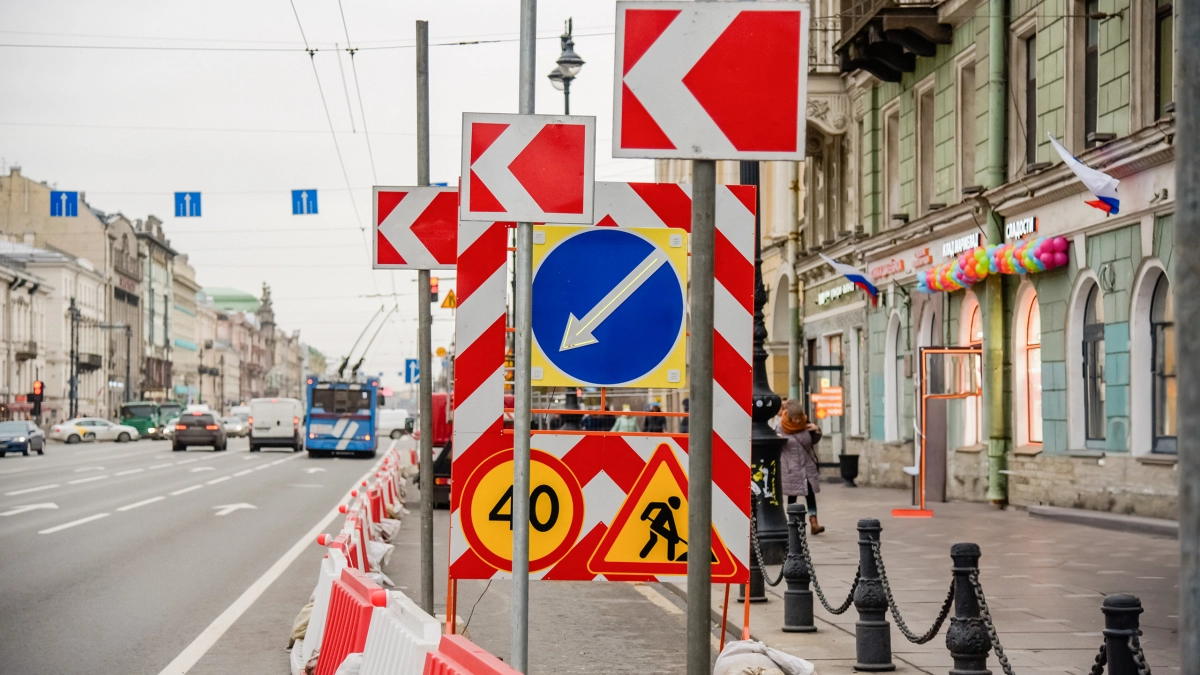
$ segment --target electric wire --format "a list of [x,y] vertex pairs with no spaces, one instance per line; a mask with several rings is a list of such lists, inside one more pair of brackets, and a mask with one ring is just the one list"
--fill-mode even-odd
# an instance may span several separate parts
[[334,44],[335,54],[338,65],[348,111],[348,115],[351,125],[351,133],[357,133],[354,124],[354,115],[352,106],[350,101],[346,79],[344,73],[344,68],[340,56],[341,50],[338,44]]
[[347,51],[350,56],[353,77],[359,104],[359,110],[364,130],[364,137],[366,142],[374,183],[379,184],[370,139],[370,133],[367,124],[360,86],[354,57],[357,49],[353,48],[348,32],[348,28],[341,0],[339,0],[338,4],[347,43]]

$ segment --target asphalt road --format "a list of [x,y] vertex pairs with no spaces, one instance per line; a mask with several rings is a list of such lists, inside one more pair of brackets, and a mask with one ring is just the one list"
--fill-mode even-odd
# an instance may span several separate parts
[[[7,674],[160,673],[335,508],[353,484],[376,464],[362,459],[309,459],[306,454],[287,451],[249,453],[246,439],[230,439],[229,450],[218,454],[205,447],[174,454],[166,441],[66,445],[50,442],[44,456],[0,458],[0,672]],[[236,667],[211,669],[207,672],[286,673],[286,643],[292,619],[312,590],[322,549],[314,544],[305,548],[229,631],[224,631],[191,672],[205,672],[211,659],[206,654],[234,651]]]

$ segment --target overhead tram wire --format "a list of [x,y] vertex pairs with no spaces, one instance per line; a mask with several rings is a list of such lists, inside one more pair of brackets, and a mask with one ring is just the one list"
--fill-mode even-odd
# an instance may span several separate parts
[[342,1],[338,0],[339,11],[342,21],[347,44],[347,51],[350,56],[353,79],[355,83],[359,106],[359,110],[364,130],[364,136],[371,165],[374,183],[379,184],[370,139],[370,134],[365,115],[365,111],[354,56],[358,50],[353,47],[348,31],[348,27],[342,6]]
[[351,132],[356,133],[353,116],[353,109],[350,101],[346,79],[344,75],[344,68],[341,61],[340,56],[341,49],[336,42],[334,47],[340,75],[342,83],[348,111],[348,116],[352,127]]

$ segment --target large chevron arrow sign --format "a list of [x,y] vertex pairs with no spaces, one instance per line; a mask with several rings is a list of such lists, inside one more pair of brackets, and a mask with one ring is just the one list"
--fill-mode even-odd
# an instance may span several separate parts
[[448,187],[385,187],[375,186],[373,205],[375,231],[373,269],[454,269],[456,265],[458,220],[457,189]]
[[800,161],[804,160],[809,18],[807,2],[643,2],[617,2],[613,157]]

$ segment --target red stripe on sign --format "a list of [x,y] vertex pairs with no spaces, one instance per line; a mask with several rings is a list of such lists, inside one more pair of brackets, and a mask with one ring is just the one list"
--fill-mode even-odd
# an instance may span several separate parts
[[674,145],[646,109],[631,91],[628,86],[623,84],[621,111],[621,148],[676,149]]
[[471,212],[478,213],[504,213],[505,209],[494,195],[478,177],[473,170],[470,173],[470,203],[469,208]]
[[586,150],[586,127],[582,124],[546,124],[508,166],[509,170],[542,210],[547,213],[583,213],[584,201]]
[[605,215],[600,221],[596,223],[596,226],[601,227],[620,227],[610,215]]
[[504,223],[493,223],[465,250],[458,257],[457,301],[461,305],[496,271],[506,264],[507,252],[506,235]]
[[403,258],[381,231],[377,231],[377,263],[382,264],[407,264]]
[[679,184],[672,183],[629,183],[630,187],[651,209],[663,222],[667,227],[684,229],[690,232],[691,228],[691,199]]
[[800,61],[800,11],[742,11],[696,63],[682,81],[738,151],[792,152],[797,149]]
[[625,12],[623,38],[623,77],[630,70],[675,19],[682,10],[666,10],[630,9]]
[[750,501],[747,487],[750,483],[751,475],[749,467],[725,441],[722,437],[714,432],[712,448],[712,473],[714,482],[735,504],[746,516],[750,517]]
[[754,277],[754,267],[733,245],[719,229],[715,233],[715,252],[714,256],[715,278],[743,307],[749,313],[753,313]]
[[471,149],[470,161],[473,165],[477,160],[509,126],[509,124],[476,122],[471,124]]
[[752,185],[727,185],[726,187],[747,209],[752,215],[756,213],[756,187]]
[[491,579],[498,570],[482,560],[473,550],[469,549],[450,565],[449,576],[454,579]]
[[568,554],[543,575],[542,580],[557,580],[580,581],[594,579],[596,575],[588,570],[588,561],[606,532],[607,528],[603,523],[597,523],[589,532],[578,540],[571,549]]
[[730,397],[740,405],[747,415],[751,415],[752,367],[729,343],[719,332],[714,331],[713,355],[713,368],[714,378]]
[[477,388],[502,367],[505,344],[505,324],[506,318],[502,313],[496,321],[458,355],[455,370],[455,398],[460,401],[466,401]]
[[498,417],[477,439],[474,443],[464,450],[457,450],[452,458],[451,471],[452,476],[451,491],[451,511],[457,511],[461,502],[462,492],[471,474],[482,462],[496,453],[511,448],[512,444],[510,440],[506,440],[502,433],[502,419]]
[[456,260],[458,215],[457,198],[456,193],[447,191],[438,193],[424,211],[412,225],[411,230],[434,257],[437,262],[443,264],[454,264]]
[[382,223],[398,205],[408,193],[399,191],[381,191],[377,193],[377,225]]

